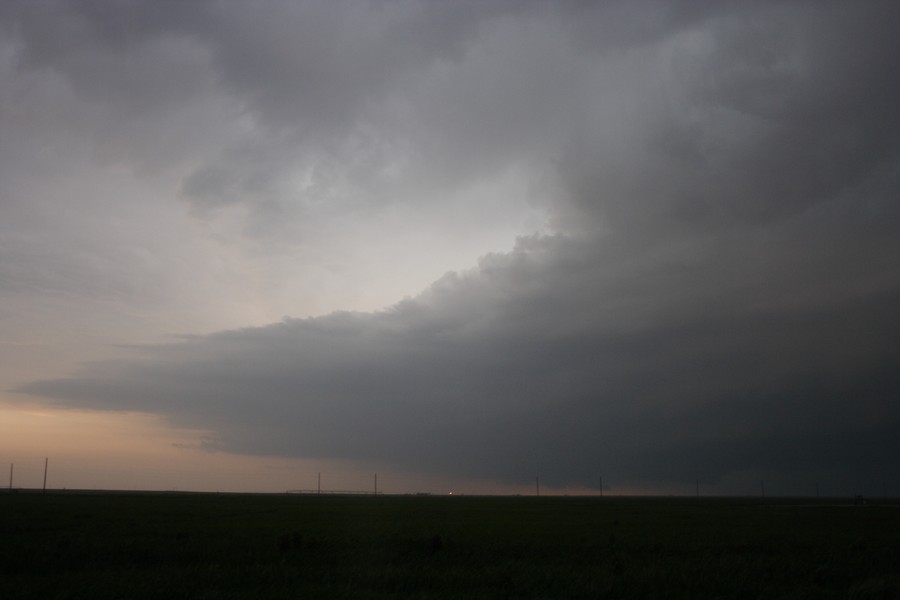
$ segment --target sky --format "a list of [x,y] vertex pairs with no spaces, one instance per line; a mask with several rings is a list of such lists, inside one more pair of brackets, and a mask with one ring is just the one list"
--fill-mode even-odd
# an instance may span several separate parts
[[598,493],[653,493],[774,494],[900,495],[900,3],[885,1],[461,1],[14,0],[0,3],[0,467],[9,462],[15,487],[39,487],[48,458],[48,487],[252,491],[316,489],[360,490],[392,492],[534,493]]

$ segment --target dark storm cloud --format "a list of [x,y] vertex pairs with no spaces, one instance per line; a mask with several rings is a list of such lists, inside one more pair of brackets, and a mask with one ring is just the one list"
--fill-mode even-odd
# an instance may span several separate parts
[[[618,482],[715,480],[735,471],[816,469],[865,472],[895,470],[900,413],[895,400],[900,383],[895,366],[900,322],[895,259],[869,263],[867,272],[806,236],[806,224],[765,240],[705,241],[685,254],[673,248],[665,261],[631,250],[628,257],[602,243],[551,239],[525,240],[515,253],[486,258],[476,271],[445,277],[424,294],[376,314],[340,314],[190,339],[174,345],[149,348],[136,360],[94,365],[72,379],[36,382],[19,391],[55,399],[65,406],[119,410],[153,410],[181,425],[211,428],[224,448],[236,452],[359,459],[410,468],[521,481],[540,471],[552,483],[592,483],[598,468]],[[810,251],[811,243],[830,267],[800,274],[781,253]],[[899,244],[882,230],[880,239],[864,241],[874,256],[897,256]]]
[[[626,124],[605,118],[602,106],[570,147],[561,166],[578,206],[627,227],[688,225],[706,227],[749,221],[766,221],[799,212],[859,183],[876,168],[893,168],[898,149],[897,82],[885,74],[896,65],[896,42],[890,32],[897,22],[898,8],[888,3],[873,3],[862,9],[845,4],[770,3],[751,11],[739,10],[714,16],[709,26],[674,36],[669,63],[651,65],[658,80],[651,84],[639,79],[627,98],[638,106],[622,111]],[[597,144],[603,136],[619,139],[619,144]]]
[[[180,162],[211,137],[225,140],[217,150],[204,152],[183,183],[184,196],[200,213],[229,204],[248,203],[263,212],[274,207],[276,220],[283,205],[272,196],[289,194],[295,208],[323,195],[334,203],[328,182],[343,177],[353,178],[375,198],[403,196],[391,182],[400,175],[405,186],[418,181],[417,202],[426,202],[435,187],[460,187],[522,161],[544,163],[555,158],[571,129],[578,98],[591,102],[592,92],[583,87],[607,73],[591,65],[600,57],[659,40],[697,16],[690,4],[647,3],[633,10],[618,4],[590,8],[514,2],[363,2],[174,3],[124,2],[82,2],[11,3],[2,10],[22,73],[53,73],[71,96],[65,110],[69,129],[92,140],[110,160],[125,160],[143,168]],[[299,194],[289,186],[298,172],[325,183]],[[222,133],[221,121],[232,120]]]
[[250,108],[265,135],[252,152],[245,140],[186,177],[184,191],[196,202],[243,202],[254,170],[288,171],[287,163],[268,167],[280,149],[357,160],[354,182],[376,186],[393,160],[403,164],[398,177],[419,190],[485,177],[510,166],[554,165],[557,196],[546,200],[560,235],[523,237],[513,252],[488,255],[471,271],[444,276],[423,293],[378,313],[342,313],[202,336],[144,349],[131,359],[90,364],[70,378],[35,381],[17,390],[62,406],[155,412],[179,424],[211,430],[222,448],[243,453],[356,459],[414,469],[523,481],[540,472],[560,484],[594,483],[599,470],[616,482],[644,483],[729,480],[747,473],[826,474],[841,485],[900,474],[900,368],[900,214],[897,43],[900,12],[894,2],[852,3],[773,2],[767,3],[557,5],[451,5],[447,3],[273,4],[252,17],[238,4],[205,4],[210,16],[158,28],[201,40],[221,84]]

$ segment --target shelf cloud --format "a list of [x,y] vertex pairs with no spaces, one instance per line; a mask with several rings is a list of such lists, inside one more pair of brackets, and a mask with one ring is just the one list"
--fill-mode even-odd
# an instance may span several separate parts
[[[47,293],[85,303],[86,322],[104,328],[100,300],[116,319],[147,314],[139,336],[110,333],[105,339],[126,343],[152,337],[171,311],[186,318],[222,301],[300,316],[249,323],[225,311],[213,329],[92,354],[67,374],[49,373],[13,383],[14,400],[56,407],[158,414],[177,425],[205,430],[208,449],[244,454],[340,459],[505,482],[525,482],[540,472],[551,486],[591,486],[601,471],[610,481],[643,488],[764,476],[790,481],[833,481],[843,491],[900,476],[900,202],[900,83],[896,76],[900,10],[895,2],[767,2],[449,3],[400,0],[380,3],[8,3],[0,9],[4,117],[0,115],[0,190],[10,198],[0,230],[2,303]],[[76,215],[62,197],[66,182],[77,182]],[[340,299],[390,298],[376,307]]]

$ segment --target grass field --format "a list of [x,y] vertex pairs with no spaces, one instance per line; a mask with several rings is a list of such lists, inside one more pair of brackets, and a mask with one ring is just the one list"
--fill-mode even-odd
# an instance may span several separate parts
[[0,493],[0,599],[139,598],[655,598],[883,598],[900,597],[900,503],[883,501],[857,506],[846,500],[659,498],[333,496],[199,494],[69,493]]

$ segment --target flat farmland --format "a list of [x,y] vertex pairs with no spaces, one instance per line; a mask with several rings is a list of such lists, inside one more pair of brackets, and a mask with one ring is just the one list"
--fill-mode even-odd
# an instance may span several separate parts
[[900,598],[900,503],[884,499],[857,506],[845,499],[349,496],[132,493],[0,493],[0,598],[368,598],[779,598]]

